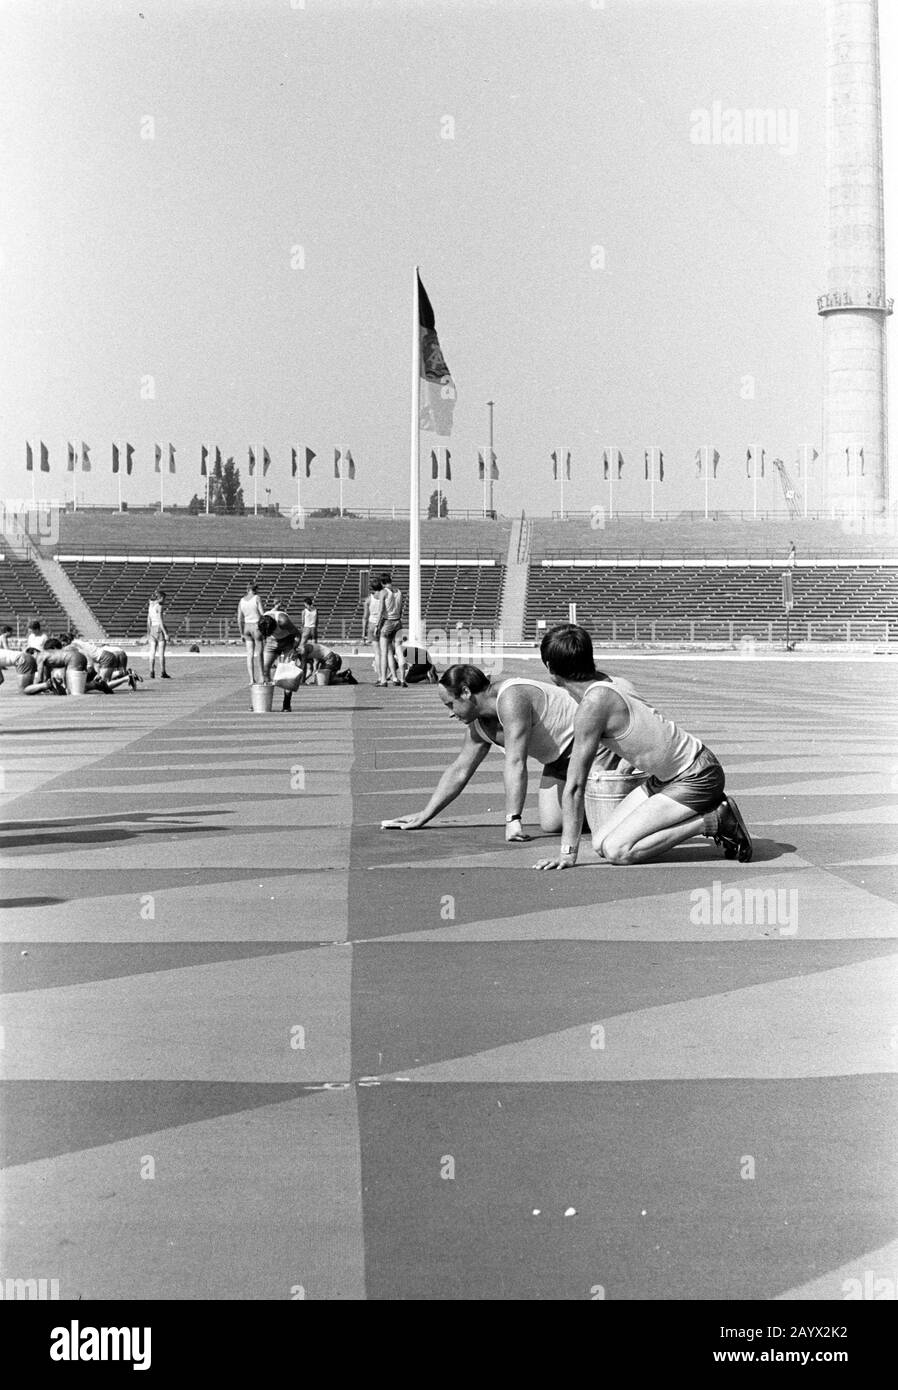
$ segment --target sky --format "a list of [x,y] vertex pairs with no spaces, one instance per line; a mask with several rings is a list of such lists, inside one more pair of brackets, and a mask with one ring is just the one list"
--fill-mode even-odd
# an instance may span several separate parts
[[[823,0],[588,0],[324,3],[314,0],[0,0],[0,470],[4,495],[29,496],[24,440],[44,439],[54,471],[40,482],[44,496],[72,496],[63,461],[67,439],[90,444],[94,471],[77,479],[80,502],[114,503],[110,441],[129,440],[138,452],[123,495],[135,505],[159,498],[153,443],[176,444],[177,475],[165,478],[165,501],[186,503],[200,487],[200,442],[216,443],[246,471],[247,445],[265,443],[274,462],[258,493],[288,508],[296,499],[290,445],[319,454],[301,500],[309,508],[337,503],[332,449],[350,447],[358,472],[343,494],[347,508],[407,506],[413,266],[419,263],[458,396],[451,441],[422,435],[422,453],[445,441],[453,452],[449,507],[478,508],[477,449],[488,442],[488,400],[494,400],[499,511],[543,516],[560,505],[549,454],[571,450],[566,508],[608,505],[601,450],[619,448],[625,463],[614,506],[631,511],[648,507],[642,450],[660,445],[667,473],[655,496],[657,508],[701,507],[704,490],[692,461],[697,446],[713,444],[722,457],[711,505],[751,507],[744,452],[752,444],[793,464],[800,443],[820,443],[822,326],[815,300],[825,287]],[[780,138],[765,145],[695,144],[693,114],[715,104],[741,110],[771,107],[784,114]],[[883,72],[893,71],[898,4],[881,5]],[[892,170],[895,100],[885,83],[886,166]],[[772,469],[760,484],[760,506],[783,506]]]

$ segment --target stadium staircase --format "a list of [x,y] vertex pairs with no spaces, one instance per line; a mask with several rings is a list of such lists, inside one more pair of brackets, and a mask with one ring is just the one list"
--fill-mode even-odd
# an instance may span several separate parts
[[68,617],[68,626],[82,637],[94,641],[106,641],[108,635],[96,615],[88,605],[61,565],[53,559],[46,558],[34,551],[32,560],[49,588]]
[[529,581],[530,525],[522,511],[520,519],[514,522],[509,540],[505,571],[505,579],[501,609],[500,626],[504,643],[509,644],[518,644],[524,639],[526,607]]

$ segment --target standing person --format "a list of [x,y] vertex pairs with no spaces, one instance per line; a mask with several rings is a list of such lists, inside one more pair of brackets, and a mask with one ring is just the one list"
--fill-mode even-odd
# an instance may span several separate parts
[[378,630],[384,596],[383,585],[379,579],[375,578],[370,581],[370,591],[364,602],[362,620],[362,641],[373,646],[373,667],[376,685],[384,684],[380,655],[380,646]]
[[318,642],[318,610],[315,601],[310,597],[305,597],[302,617],[301,642],[311,641]]
[[161,678],[170,679],[165,662],[166,648],[169,637],[165,623],[164,614],[166,595],[164,590],[157,588],[151,597],[148,607],[147,623],[148,651],[150,662],[150,677],[155,679],[155,666],[157,650],[159,652],[161,668]]
[[13,634],[12,626],[6,625],[0,629],[0,650],[11,650],[10,638]]
[[564,624],[550,629],[541,640],[541,657],[553,681],[572,696],[578,707],[574,723],[574,742],[562,798],[562,837],[559,857],[539,860],[534,869],[566,869],[576,864],[583,819],[586,783],[597,751],[602,745],[648,775],[647,782],[633,790],[616,808],[593,841],[594,850],[610,864],[625,865],[652,861],[686,840],[701,835],[710,838],[723,849],[725,857],[748,863],[754,853],[751,838],[733,798],[724,798],[725,773],[717,758],[699,739],[674,724],[627,687],[602,681],[595,671],[592,642],[588,633],[578,625]]
[[796,559],[796,545],[794,540],[791,540],[789,551],[786,562],[786,566],[792,568],[794,567]]
[[[262,639],[259,633],[259,622],[264,612],[264,606],[258,594],[257,585],[249,581],[245,595],[239,600],[237,618],[238,628],[245,645],[247,669],[251,685],[262,680]],[[256,675],[257,667],[259,672],[258,679]]]
[[403,684],[397,666],[395,647],[396,637],[402,625],[405,599],[403,593],[393,582],[390,573],[385,573],[380,576],[384,594],[378,626],[378,634],[381,658],[381,679],[375,683],[384,687],[387,683],[388,673],[398,685]]
[[39,620],[35,619],[28,624],[24,646],[25,651],[39,652],[43,650],[48,639],[48,634],[43,632],[41,624]]

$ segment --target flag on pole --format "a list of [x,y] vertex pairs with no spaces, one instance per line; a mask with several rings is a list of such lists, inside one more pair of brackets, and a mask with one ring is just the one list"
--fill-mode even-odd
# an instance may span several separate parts
[[806,444],[799,447],[798,454],[798,464],[806,469],[819,457],[818,451],[812,445]]
[[70,441],[67,444],[67,472],[75,472],[75,463],[76,453],[75,448]]
[[451,434],[454,408],[457,395],[455,386],[441,349],[436,330],[433,309],[419,274],[418,278],[421,391],[420,395],[419,428],[446,437]]
[[69,441],[67,445],[67,471],[74,472],[78,468],[83,472],[91,471],[91,464],[89,446],[82,441],[80,448]]
[[[311,463],[313,459],[317,457],[314,451],[306,446],[305,454],[304,476],[308,479],[311,475]],[[296,477],[299,469],[298,454],[295,446],[291,451],[291,476]]]
[[436,480],[443,476],[447,481],[451,481],[451,454],[448,448],[441,447],[431,450],[432,474],[432,479]]
[[133,463],[134,447],[126,442],[125,449],[125,469],[127,477],[132,475]]
[[710,462],[711,465],[711,477],[716,478],[720,455],[716,449],[712,451],[710,446],[703,446],[696,451],[695,459],[696,463],[696,476],[700,478],[705,475],[705,470]]
[[569,451],[562,450],[552,451],[553,471],[553,479],[557,480],[559,476],[559,467],[563,468],[565,478],[571,480],[571,456]]
[[26,441],[26,471],[34,471],[34,463],[35,453],[39,458],[39,472],[50,472],[50,467],[48,450],[43,441],[35,441],[34,447],[30,441]]
[[865,476],[865,469],[864,450],[863,446],[851,445],[846,448],[846,471],[848,476],[851,476],[853,471],[852,464],[860,476]]
[[[343,466],[342,476],[351,480],[355,479],[355,463],[348,449],[343,451],[335,448],[334,455],[334,478],[341,478],[341,461]],[[312,454],[313,459],[316,456]]]
[[162,447],[158,442],[154,447],[154,471],[157,473],[161,473]]
[[349,450],[345,450],[344,457],[347,467],[347,475],[350,480],[355,480],[355,463]]
[[113,441],[112,448],[112,473],[115,475],[120,473],[120,453],[118,444]]
[[314,451],[307,447],[305,450],[305,474],[306,478],[310,478],[311,474],[311,463],[317,456]]
[[81,450],[81,469],[82,473],[91,471],[91,461],[90,457],[89,446],[82,441]]
[[200,473],[201,477],[207,477],[209,472],[208,467],[208,462],[209,448],[205,444],[201,446],[201,454]]
[[605,480],[611,479],[612,468],[616,461],[616,476],[618,480],[621,478],[623,465],[624,461],[619,450],[612,449],[603,451],[603,476]]
[[645,465],[645,480],[656,478],[659,483],[664,481],[664,468],[663,453],[660,448],[653,447],[644,453]]
[[495,452],[488,449],[478,450],[478,479],[484,482],[486,475],[486,459],[490,458],[490,473],[489,475],[492,480],[499,480],[499,472],[497,464]]
[[752,477],[752,464],[753,460],[757,464],[758,476],[762,478],[765,476],[765,468],[766,452],[763,448],[758,450],[753,454],[752,449],[748,447],[746,457],[746,469],[747,477]]
[[32,447],[30,442],[26,441],[26,471],[30,472],[34,471],[34,464]]
[[263,451],[262,474],[263,478],[267,476],[271,463],[271,459],[267,449],[263,444]]
[[256,465],[256,461],[255,452],[253,446],[249,446],[248,455],[248,473],[250,477],[254,476]]
[[169,470],[170,474],[174,474],[176,471],[175,448],[173,444],[169,443]]

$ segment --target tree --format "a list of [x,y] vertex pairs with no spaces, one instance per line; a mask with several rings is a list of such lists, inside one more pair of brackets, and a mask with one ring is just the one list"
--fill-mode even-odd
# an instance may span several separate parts
[[428,506],[428,519],[435,519],[438,517],[447,518],[449,514],[447,498],[445,494],[440,495],[438,491],[434,490],[430,498]]
[[234,514],[243,515],[245,511],[243,492],[240,481],[240,474],[232,456],[227,458],[224,467],[222,481],[222,496],[224,504],[224,509],[227,514]]

